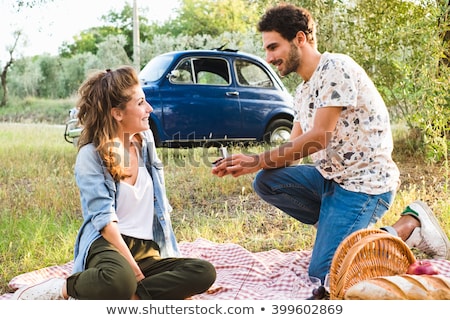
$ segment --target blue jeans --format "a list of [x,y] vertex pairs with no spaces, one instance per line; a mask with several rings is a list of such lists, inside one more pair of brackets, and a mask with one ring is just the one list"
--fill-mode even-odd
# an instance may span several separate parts
[[262,170],[257,174],[253,183],[253,188],[262,199],[303,223],[313,225],[317,224],[317,231],[309,268],[309,276],[318,278],[323,282],[330,268],[334,253],[341,242],[354,231],[372,226],[388,211],[396,192],[389,192],[378,195],[373,195],[345,190],[338,184],[332,180],[325,179],[313,165],[302,165],[269,170]]

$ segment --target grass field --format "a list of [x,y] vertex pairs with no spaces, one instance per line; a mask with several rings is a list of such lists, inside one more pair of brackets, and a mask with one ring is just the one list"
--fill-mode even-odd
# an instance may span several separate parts
[[[74,240],[81,221],[79,198],[73,175],[73,168],[77,149],[63,139],[64,127],[56,125],[0,123],[0,295],[8,290],[7,284],[15,275],[48,266],[65,263],[71,259]],[[172,216],[175,232],[179,241],[192,241],[200,237],[216,242],[234,242],[254,252],[271,249],[286,251],[311,249],[315,232],[313,228],[301,224],[262,201],[254,193],[251,186],[253,176],[217,178],[210,173],[210,162],[219,156],[215,148],[206,149],[196,148],[192,149],[157,149],[165,165],[168,197],[174,209]],[[407,182],[400,189],[393,207],[379,224],[389,224],[395,221],[404,207],[413,200],[422,199],[432,207],[447,232],[450,236],[450,210],[448,185],[448,168],[443,168],[441,164],[425,164],[419,159],[412,159],[399,153],[398,158],[403,180]],[[243,150],[231,149],[230,152],[254,152],[262,150],[263,146],[254,146]]]

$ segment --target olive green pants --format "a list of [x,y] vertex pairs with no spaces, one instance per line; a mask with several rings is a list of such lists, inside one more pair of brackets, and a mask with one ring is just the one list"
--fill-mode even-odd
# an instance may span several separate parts
[[144,240],[123,236],[123,237],[145,277],[142,281],[137,282],[134,273],[126,259],[120,254],[114,246],[101,237],[93,243],[88,253],[86,270],[72,275],[67,280],[67,293],[73,298],[81,300],[107,300],[118,299],[123,300],[130,299],[135,292],[142,300],[174,300],[185,299],[196,294],[205,292],[214,282],[216,278],[216,272],[214,266],[206,260],[191,258],[161,258],[159,254],[159,247],[154,241]]

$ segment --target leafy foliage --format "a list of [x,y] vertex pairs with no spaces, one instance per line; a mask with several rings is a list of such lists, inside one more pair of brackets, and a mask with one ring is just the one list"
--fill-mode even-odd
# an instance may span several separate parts
[[166,26],[169,33],[174,36],[183,35],[195,36],[196,35],[205,35],[218,36],[225,32],[239,32],[244,33],[253,28],[257,21],[258,17],[256,14],[256,2],[245,0],[183,0],[177,12],[178,14],[176,19],[168,22]]
[[116,28],[109,26],[104,26],[100,27],[96,27],[88,29],[73,37],[74,41],[73,43],[64,42],[60,48],[60,57],[70,57],[77,54],[88,53],[97,54],[98,44],[104,41],[109,36],[115,35],[119,33]]

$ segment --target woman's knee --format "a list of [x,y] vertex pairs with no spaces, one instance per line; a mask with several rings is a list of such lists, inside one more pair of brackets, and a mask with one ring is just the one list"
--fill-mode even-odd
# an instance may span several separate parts
[[191,279],[195,279],[195,284],[199,293],[207,290],[215,281],[217,276],[215,267],[208,261],[200,259],[194,259],[189,262],[190,266],[190,271],[192,275]]
[[92,268],[90,268],[78,273],[70,276],[67,280],[67,291],[70,296],[80,300],[126,300],[131,298],[136,291],[137,283],[131,268],[127,272],[125,269],[123,273],[115,273],[108,270]]
[[131,298],[136,291],[137,287],[137,282],[135,278],[131,279],[125,279],[118,277],[119,278],[105,280],[99,287],[97,294],[99,298],[97,299],[108,300],[127,300]]
[[130,299],[132,295],[136,292],[137,286],[137,282],[134,274],[132,270],[128,267],[119,268],[115,267],[113,271],[99,270],[98,279],[98,284],[96,289],[97,293],[98,299],[109,300],[115,299],[118,300],[125,300]]

